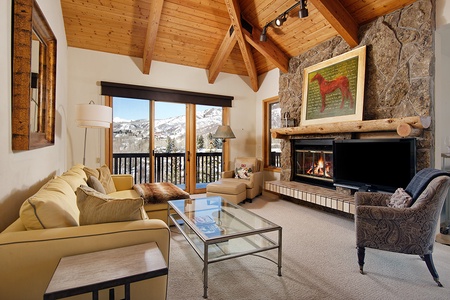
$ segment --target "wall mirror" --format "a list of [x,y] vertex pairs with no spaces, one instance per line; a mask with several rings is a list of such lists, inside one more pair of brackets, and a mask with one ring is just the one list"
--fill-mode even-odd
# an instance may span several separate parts
[[14,0],[13,5],[12,70],[12,150],[28,150],[53,145],[55,134],[55,100],[56,78],[56,39],[50,27],[35,0]]

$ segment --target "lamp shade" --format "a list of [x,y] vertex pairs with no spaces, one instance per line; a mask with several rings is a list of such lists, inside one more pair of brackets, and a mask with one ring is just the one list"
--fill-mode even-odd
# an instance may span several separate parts
[[231,126],[218,126],[218,127],[214,135],[213,134],[213,138],[228,139],[235,138],[235,136],[233,132],[230,127]]
[[78,127],[91,128],[109,128],[112,121],[112,108],[107,106],[92,104],[78,104],[76,112],[76,121]]

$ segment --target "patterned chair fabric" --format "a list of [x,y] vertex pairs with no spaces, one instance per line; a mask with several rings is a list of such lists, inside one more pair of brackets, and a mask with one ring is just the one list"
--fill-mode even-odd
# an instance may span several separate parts
[[437,284],[441,286],[439,279],[432,260],[432,255],[436,232],[441,211],[450,185],[450,174],[441,171],[437,172],[433,169],[424,169],[416,174],[410,183],[423,184],[424,189],[410,184],[408,188],[413,191],[421,190],[411,207],[401,208],[388,207],[391,195],[387,194],[368,192],[355,192],[356,213],[355,211],[356,243],[358,250],[358,260],[360,267],[360,271],[363,275],[365,247],[394,252],[419,255],[424,259],[430,272]]

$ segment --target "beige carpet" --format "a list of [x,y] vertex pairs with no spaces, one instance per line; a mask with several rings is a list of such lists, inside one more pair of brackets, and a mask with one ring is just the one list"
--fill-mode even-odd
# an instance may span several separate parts
[[[208,295],[210,300],[235,299],[296,299],[428,299],[450,299],[450,246],[435,243],[434,262],[444,288],[439,288],[434,282],[424,262],[417,256],[393,253],[370,249],[366,249],[365,275],[359,274],[355,244],[354,223],[351,219],[281,200],[272,200],[262,196],[249,203],[243,204],[244,207],[283,227],[283,258],[282,277],[277,276],[277,268],[275,264],[267,260],[253,256],[247,256],[211,264],[209,268],[209,284]],[[168,300],[185,299],[203,299],[202,271],[203,263],[181,234],[172,233],[169,274]],[[266,254],[276,260],[276,251],[272,250]]]

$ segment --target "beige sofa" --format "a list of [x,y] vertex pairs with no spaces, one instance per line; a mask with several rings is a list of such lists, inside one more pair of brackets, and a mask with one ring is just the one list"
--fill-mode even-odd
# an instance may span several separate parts
[[[86,184],[87,178],[82,165],[76,165],[63,174],[52,179],[35,194],[24,202],[18,219],[0,234],[0,299],[43,299],[43,295],[55,269],[61,257],[150,242],[156,242],[168,265],[169,260],[170,232],[166,223],[162,221],[163,208],[146,206],[150,219],[96,224],[80,226],[73,222],[78,222],[79,211],[77,207],[77,197],[75,191],[80,184]],[[133,299],[166,299],[167,291],[167,276],[159,277],[131,284],[131,294]],[[130,176],[111,176],[117,191],[108,195],[108,197],[135,197]],[[115,293],[116,297],[123,297],[123,287],[117,287]],[[84,294],[70,299],[91,299],[91,294]],[[101,291],[99,299],[108,299],[108,291]],[[154,215],[162,218],[158,219],[151,218]]]

